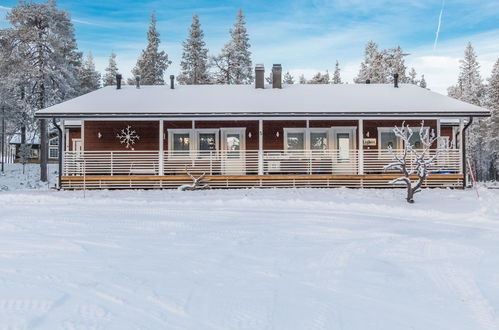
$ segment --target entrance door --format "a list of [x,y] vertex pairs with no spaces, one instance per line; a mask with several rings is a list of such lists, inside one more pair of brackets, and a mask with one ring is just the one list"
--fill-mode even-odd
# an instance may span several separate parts
[[80,175],[82,174],[83,164],[82,154],[83,150],[83,144],[81,139],[73,139],[72,142],[72,148],[73,154],[72,158],[74,166],[74,168],[69,168],[67,169],[71,172],[73,170],[75,171],[75,175]]
[[246,175],[245,160],[245,128],[221,128],[222,168],[222,175]]
[[356,145],[356,127],[332,127],[332,135],[334,154],[334,159],[333,170],[334,174],[353,174],[357,172],[356,163],[356,157],[355,153]]

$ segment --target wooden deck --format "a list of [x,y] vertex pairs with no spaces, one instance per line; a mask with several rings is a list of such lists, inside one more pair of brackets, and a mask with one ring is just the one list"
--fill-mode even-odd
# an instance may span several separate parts
[[[325,188],[343,187],[356,188],[390,188],[403,186],[387,183],[401,175],[384,174],[382,175],[259,175],[227,176],[215,175],[206,177],[210,182],[210,187],[215,189],[232,188],[285,188],[302,187]],[[61,188],[70,190],[87,189],[173,189],[192,182],[190,178],[184,175],[158,176],[136,175],[134,176],[62,176],[61,181]],[[441,187],[462,188],[463,176],[459,174],[436,174],[430,176],[425,182],[425,187]]]

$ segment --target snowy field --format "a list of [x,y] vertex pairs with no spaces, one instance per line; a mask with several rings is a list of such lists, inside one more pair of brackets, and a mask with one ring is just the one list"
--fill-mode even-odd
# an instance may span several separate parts
[[499,329],[499,190],[480,189],[480,200],[473,191],[430,190],[416,196],[416,205],[405,204],[402,190],[293,189],[279,190],[243,190],[190,192],[168,191],[100,191],[84,192],[57,192],[32,183],[29,190],[14,182],[21,176],[10,171],[11,178],[0,177],[0,206],[0,329],[361,329]]

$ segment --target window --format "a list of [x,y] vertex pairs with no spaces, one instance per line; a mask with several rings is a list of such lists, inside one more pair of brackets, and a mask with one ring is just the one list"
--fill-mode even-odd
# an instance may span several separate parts
[[[412,146],[417,149],[421,149],[424,148],[423,144],[422,144],[420,135],[421,127],[417,127],[419,128],[412,128],[413,132],[413,134],[410,139],[409,141]],[[427,127],[422,128],[425,130],[428,130],[428,134],[431,134],[431,130]]]
[[216,150],[216,133],[200,133],[199,136],[199,150],[208,150],[206,151]]
[[290,150],[303,150],[305,145],[304,140],[305,135],[306,134],[297,132],[295,133],[288,133],[287,136],[287,149]]
[[53,138],[49,140],[49,145],[52,146],[57,146],[59,145],[59,141],[58,137],[54,138]]
[[34,159],[38,159],[39,157],[39,149],[31,148],[30,151],[30,158]]
[[396,149],[398,146],[398,139],[395,134],[394,132],[381,132],[380,135],[380,149],[386,149],[391,148]]
[[173,129],[168,131],[168,149],[175,151],[189,151],[191,147],[191,130],[187,129]]
[[328,133],[326,132],[311,132],[310,135],[310,150],[324,150],[328,149]]
[[53,148],[55,147],[49,147],[49,158],[53,159],[57,159],[59,155],[58,149],[57,147]]

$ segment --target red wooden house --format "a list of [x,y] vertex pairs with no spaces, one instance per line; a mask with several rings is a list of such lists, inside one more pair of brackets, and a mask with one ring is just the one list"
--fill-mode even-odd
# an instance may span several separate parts
[[[35,115],[39,118],[55,118],[63,123],[63,142],[61,187],[66,189],[89,188],[171,188],[191,181],[186,173],[206,173],[212,187],[333,187],[337,186],[360,187],[383,187],[398,174],[384,171],[382,167],[393,160],[387,148],[399,149],[404,148],[391,129],[405,121],[417,130],[423,119],[425,126],[435,130],[441,144],[446,146],[435,164],[435,173],[426,180],[426,186],[462,187],[465,181],[464,142],[465,128],[475,117],[489,116],[488,110],[409,84],[281,85],[281,69],[279,65],[273,65],[273,86],[264,86],[264,66],[256,66],[256,85],[188,85],[174,86],[173,77],[169,86],[109,86],[40,111]],[[413,143],[417,146],[418,138],[415,134]]]

